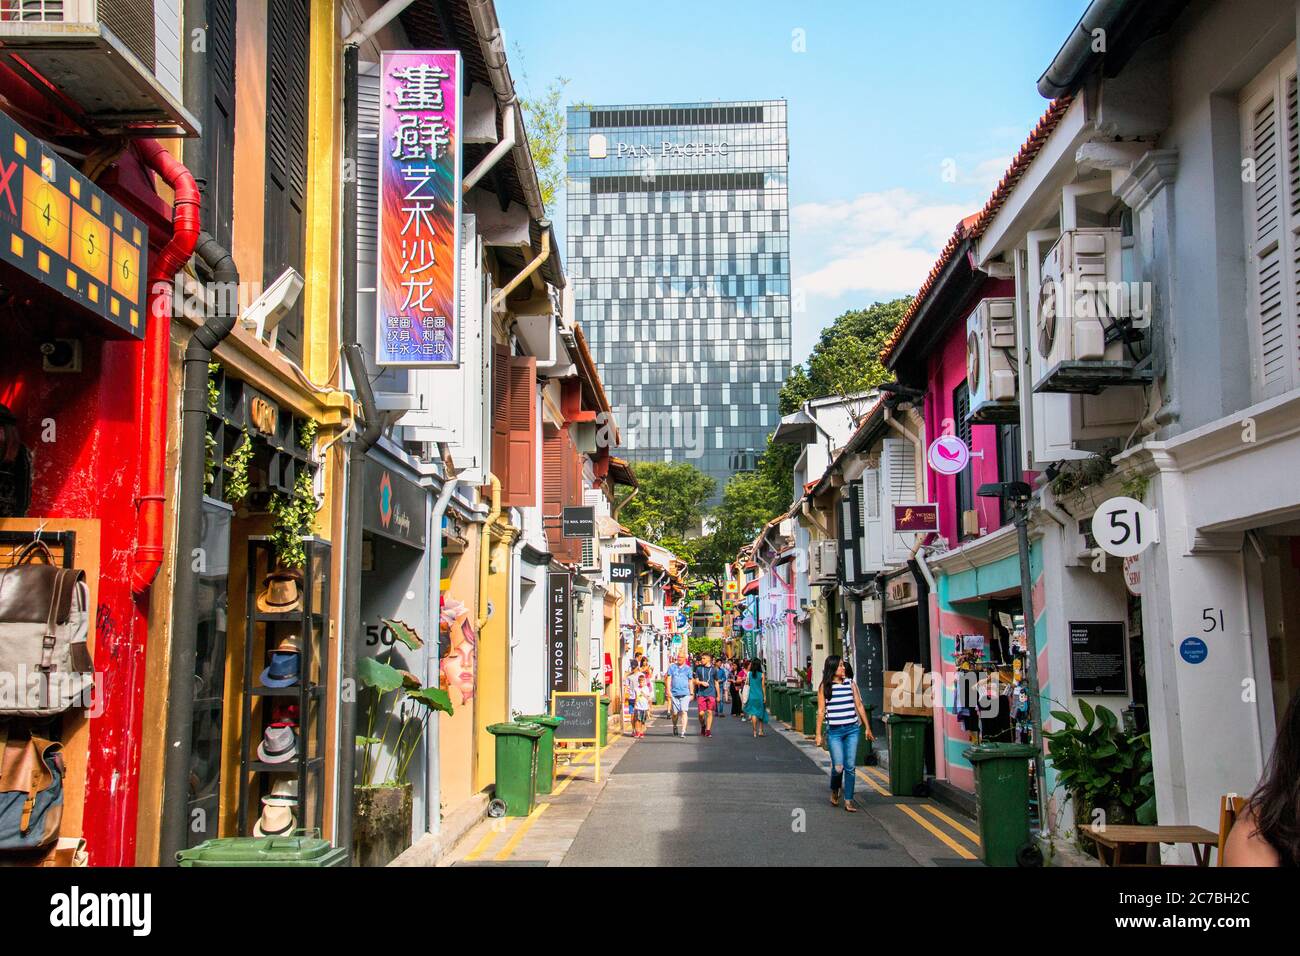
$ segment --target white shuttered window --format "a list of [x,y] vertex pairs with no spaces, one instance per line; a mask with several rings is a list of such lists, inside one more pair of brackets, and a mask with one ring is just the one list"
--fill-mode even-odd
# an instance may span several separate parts
[[1252,360],[1252,389],[1256,400],[1262,400],[1300,386],[1300,222],[1300,119],[1298,115],[1295,49],[1293,45],[1242,92],[1241,112],[1248,303]]

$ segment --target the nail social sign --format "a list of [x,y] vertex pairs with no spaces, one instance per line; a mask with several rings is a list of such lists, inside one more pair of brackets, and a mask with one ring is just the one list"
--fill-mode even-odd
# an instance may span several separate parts
[[1108,554],[1118,557],[1127,558],[1140,554],[1155,540],[1156,530],[1155,513],[1137,500],[1126,496],[1118,496],[1106,500],[1095,511],[1091,525],[1091,532],[1099,547]]
[[395,51],[381,54],[382,92],[379,153],[379,250],[376,360],[379,365],[415,367],[456,365],[459,361],[458,316],[461,155],[461,59],[458,51]]

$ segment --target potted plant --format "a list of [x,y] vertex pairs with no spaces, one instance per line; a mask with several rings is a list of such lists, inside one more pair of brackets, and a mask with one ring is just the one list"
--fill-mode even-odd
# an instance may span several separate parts
[[[1129,737],[1124,733],[1114,712],[1103,706],[1093,707],[1081,699],[1078,706],[1084,723],[1067,710],[1053,710],[1050,714],[1064,725],[1061,729],[1044,733],[1052,766],[1057,771],[1057,788],[1066,790],[1073,804],[1077,828],[1096,822],[1120,825],[1128,823],[1153,824],[1157,819],[1149,733]],[[1099,808],[1103,815],[1094,821],[1094,813]],[[1081,834],[1081,840],[1091,843]]]
[[410,845],[412,787],[406,776],[434,711],[454,712],[449,695],[438,687],[425,687],[416,675],[391,664],[398,642],[412,651],[420,650],[424,642],[412,627],[395,619],[383,619],[383,624],[393,635],[395,640],[382,659],[365,657],[357,661],[357,678],[366,696],[366,733],[355,738],[361,752],[359,783],[354,786],[354,826],[353,865],[384,866]]

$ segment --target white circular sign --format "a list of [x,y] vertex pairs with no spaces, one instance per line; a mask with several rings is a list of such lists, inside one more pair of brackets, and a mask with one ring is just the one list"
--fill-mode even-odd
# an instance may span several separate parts
[[1092,520],[1091,532],[1098,545],[1107,553],[1117,557],[1128,558],[1142,553],[1153,542],[1156,530],[1155,515],[1150,509],[1135,499],[1124,496],[1117,496],[1104,502],[1097,508]]
[[969,462],[970,452],[964,441],[955,435],[942,435],[935,439],[930,446],[928,453],[928,460],[931,468],[943,475],[953,475],[965,469]]

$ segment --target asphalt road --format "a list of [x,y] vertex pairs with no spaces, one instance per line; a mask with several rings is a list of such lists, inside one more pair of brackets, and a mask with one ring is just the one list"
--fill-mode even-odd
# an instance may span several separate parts
[[713,738],[703,739],[693,710],[688,738],[675,738],[666,717],[653,718],[646,738],[636,741],[614,769],[563,861],[564,866],[762,866],[915,866],[918,862],[866,810],[853,814],[829,804],[828,776],[793,745],[769,727],[766,738],[753,739],[748,721],[730,717],[715,719]]

